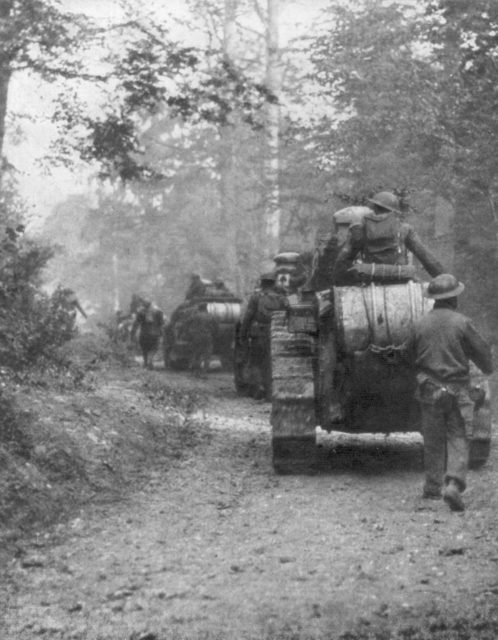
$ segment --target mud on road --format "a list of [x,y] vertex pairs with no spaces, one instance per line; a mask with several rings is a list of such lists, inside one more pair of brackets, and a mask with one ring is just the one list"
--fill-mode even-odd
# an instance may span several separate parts
[[283,638],[290,639],[481,639],[498,637],[498,538],[496,501],[498,452],[495,440],[490,459],[482,469],[470,474],[464,514],[450,513],[443,502],[421,500],[422,454],[419,435],[351,438],[336,434],[319,436],[323,471],[313,476],[276,476],[271,466],[269,404],[236,397],[230,375],[213,371],[205,381],[163,371],[145,372],[138,368],[107,373],[87,402],[98,402],[100,414],[122,411],[125,404],[132,405],[142,418],[161,421],[164,409],[156,405],[152,416],[150,402],[139,382],[196,392],[203,401],[178,428],[188,432],[183,452],[142,463],[130,490],[118,500],[90,502],[72,513],[69,519],[15,543],[15,552],[4,563],[2,640],[61,639],[90,640]]

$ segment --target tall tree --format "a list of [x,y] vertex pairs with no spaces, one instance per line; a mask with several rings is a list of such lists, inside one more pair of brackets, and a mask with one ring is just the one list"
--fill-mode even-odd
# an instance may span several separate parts
[[46,80],[63,77],[74,77],[84,73],[75,53],[84,39],[82,35],[91,33],[90,23],[81,17],[62,11],[58,0],[0,0],[0,155],[2,154],[5,134],[5,121],[7,110],[9,86],[13,73],[27,70],[41,75]]
[[280,198],[280,103],[278,97],[281,92],[281,64],[279,44],[279,0],[267,0],[266,53],[266,85],[270,93],[278,99],[267,102],[265,127],[266,139],[266,169],[265,173],[266,191],[266,209],[265,213],[266,231],[268,238],[269,258],[273,257],[278,252],[280,245],[280,229],[281,221]]

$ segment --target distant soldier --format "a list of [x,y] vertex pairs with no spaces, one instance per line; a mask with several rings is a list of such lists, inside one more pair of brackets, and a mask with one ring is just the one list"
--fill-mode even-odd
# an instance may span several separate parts
[[199,303],[197,307],[189,312],[182,324],[179,333],[179,337],[187,343],[190,356],[189,361],[189,369],[196,375],[204,375],[208,372],[213,352],[213,348],[218,328],[217,322],[209,313],[207,307],[207,303]]
[[214,291],[215,295],[223,297],[227,297],[232,295],[229,290],[226,286],[224,282],[221,278],[216,278],[214,281]]
[[162,311],[158,308],[149,300],[145,300],[143,306],[137,310],[131,332],[131,339],[134,340],[137,332],[139,330],[138,340],[143,358],[143,366],[146,368],[153,368],[153,357],[158,348],[164,323],[164,316]]
[[192,274],[190,282],[189,287],[186,294],[186,299],[189,300],[194,298],[201,297],[205,294],[205,285],[202,281],[200,275],[196,274]]
[[144,298],[137,294],[132,294],[130,303],[129,312],[129,316],[135,316],[135,315],[139,309],[143,307],[145,303],[146,302]]
[[241,344],[248,344],[249,360],[249,367],[255,378],[254,384],[255,388],[255,398],[271,400],[271,360],[270,339],[271,317],[273,312],[287,308],[287,297],[282,293],[275,290],[275,273],[265,273],[260,278],[260,290],[255,292],[249,300],[247,308],[242,320],[240,331]]
[[125,313],[121,310],[117,310],[114,315],[114,322],[112,328],[112,339],[116,342],[127,342],[130,336],[130,331],[133,323],[132,316]]
[[68,288],[62,289],[63,299],[63,306],[71,317],[74,322],[78,312],[87,320],[87,315],[83,309],[75,293],[72,289]]
[[[400,222],[400,202],[397,196],[389,192],[379,192],[368,201],[373,205],[372,212],[364,215],[358,223],[350,226],[346,241],[340,251],[335,266],[335,275],[344,274],[347,270],[357,275],[359,279],[374,278],[375,271],[380,278],[384,273],[381,267],[376,269],[376,265],[392,265],[399,269],[384,269],[396,279],[396,274],[406,274],[406,280],[414,273],[413,268],[409,269],[408,251],[412,252],[432,278],[444,272],[443,267],[434,255],[423,244],[411,225]],[[361,262],[353,264],[359,256]]]

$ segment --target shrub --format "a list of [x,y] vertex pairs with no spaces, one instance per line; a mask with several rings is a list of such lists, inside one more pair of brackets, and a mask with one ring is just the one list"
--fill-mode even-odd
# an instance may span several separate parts
[[57,348],[75,335],[75,312],[69,300],[69,290],[59,288],[50,296],[41,290],[41,272],[54,253],[51,248],[25,238],[23,225],[14,228],[9,226],[5,227],[3,237],[0,241],[0,364],[15,370],[22,369],[35,363],[41,358],[55,358]]

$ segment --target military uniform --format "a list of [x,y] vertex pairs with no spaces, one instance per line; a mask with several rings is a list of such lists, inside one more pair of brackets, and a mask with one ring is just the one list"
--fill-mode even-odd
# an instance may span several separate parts
[[153,355],[157,350],[160,340],[164,323],[164,316],[162,311],[147,301],[144,306],[137,311],[131,334],[133,339],[138,329],[139,331],[138,341],[142,352],[144,367],[151,368]]
[[436,299],[435,308],[415,324],[406,348],[417,371],[417,395],[421,408],[424,445],[425,480],[424,497],[440,497],[443,483],[445,487],[443,495],[453,510],[463,510],[464,506],[459,494],[465,490],[469,451],[469,443],[473,428],[474,401],[471,395],[469,371],[469,360],[473,361],[486,375],[492,373],[492,359],[490,347],[479,334],[469,318],[456,311],[456,297],[464,288],[451,274],[443,274],[430,281],[426,296]]
[[213,349],[214,343],[218,329],[218,325],[216,321],[208,312],[204,304],[198,309],[192,310],[188,315],[182,324],[179,332],[181,340],[187,341],[190,355],[189,362],[189,367],[191,371],[197,374],[205,373],[208,371],[211,358],[213,354]]
[[194,298],[201,297],[205,294],[206,287],[199,275],[193,275],[190,282],[189,287],[186,294],[186,299],[190,300]]
[[[370,265],[391,265],[401,267],[408,264],[408,250],[412,253],[421,263],[432,278],[444,272],[442,265],[432,253],[423,244],[420,238],[411,225],[401,222],[398,217],[399,212],[396,206],[399,202],[396,196],[387,192],[381,192],[373,197],[371,201],[375,206],[375,210],[365,215],[359,223],[351,225],[347,238],[338,256],[335,267],[335,273],[344,277],[348,269],[356,270],[352,262],[359,257],[363,263]],[[360,264],[357,270],[361,276],[365,270]]]
[[64,309],[68,315],[70,324],[74,326],[76,321],[77,313],[78,311],[86,320],[87,315],[81,305],[75,293],[72,289],[66,288],[62,290],[62,305]]
[[241,342],[249,345],[249,368],[254,373],[255,379],[254,384],[256,397],[271,400],[271,346],[270,333],[272,312],[285,309],[287,305],[287,299],[284,294],[274,290],[275,276],[267,274],[261,278],[262,289],[254,293],[249,300],[241,325],[240,334]]

